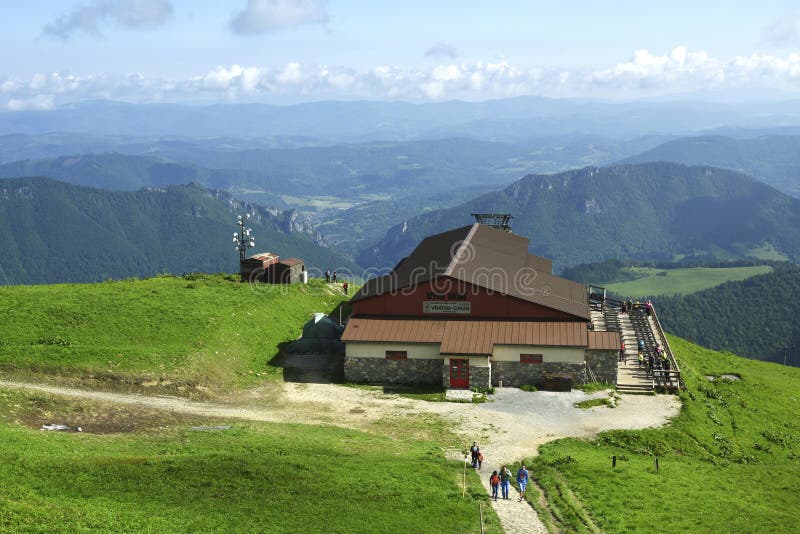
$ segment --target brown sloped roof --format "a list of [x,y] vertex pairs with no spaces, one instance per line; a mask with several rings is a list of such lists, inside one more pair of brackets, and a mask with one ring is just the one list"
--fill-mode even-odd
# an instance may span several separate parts
[[549,260],[528,253],[529,239],[488,226],[475,224],[428,237],[388,275],[368,280],[351,300],[356,301],[429,281],[439,276],[448,276],[464,282],[587,319],[590,315],[584,285],[552,275],[552,264]]
[[342,341],[370,341],[393,342],[426,343],[441,342],[446,321],[414,320],[379,320],[355,318],[351,318],[342,336]]
[[455,320],[415,320],[350,318],[341,340],[345,342],[357,342],[441,343],[440,353],[445,354],[488,355],[492,353],[494,345],[533,345],[586,347],[588,343],[586,325],[580,322],[568,321],[507,321]]
[[304,263],[303,262],[303,260],[296,258],[288,258],[280,260],[277,262],[288,266],[293,266]]
[[620,334],[618,332],[600,331],[588,331],[588,348],[596,350],[619,350],[621,346]]
[[280,257],[278,255],[270,252],[262,252],[250,256],[246,259],[251,259],[260,261],[271,260],[276,260]]

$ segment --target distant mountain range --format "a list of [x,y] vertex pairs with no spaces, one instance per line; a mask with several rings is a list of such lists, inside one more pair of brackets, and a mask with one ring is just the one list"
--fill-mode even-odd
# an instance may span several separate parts
[[711,165],[740,171],[761,179],[777,189],[796,197],[800,197],[800,135],[767,135],[754,138],[737,139],[720,136],[691,137],[672,140],[642,153],[625,159],[622,163],[638,163],[652,161],[667,161],[693,165]]
[[668,163],[645,163],[634,165],[619,165],[603,168],[591,167],[549,175],[529,175],[500,191],[486,194],[454,207],[414,217],[392,228],[382,240],[362,252],[358,258],[360,265],[391,268],[425,236],[472,222],[472,212],[504,212],[513,214],[512,227],[514,232],[530,238],[532,252],[554,259],[557,268],[612,258],[638,260],[671,260],[686,257],[732,258],[759,254],[768,249],[795,261],[800,260],[800,202],[744,174],[719,168]]
[[[527,173],[556,171],[588,164],[603,164],[657,145],[664,137],[651,137],[617,141],[590,136],[544,139],[529,147],[471,139],[448,139],[402,142],[378,142],[329,146],[287,146],[268,148],[277,139],[155,139],[122,137],[102,138],[85,135],[66,136],[51,134],[39,136],[19,135],[0,137],[0,157],[45,154],[54,156],[0,163],[0,177],[46,176],[71,183],[113,190],[124,190],[192,183],[230,192],[239,198],[283,209],[294,206],[318,225],[332,243],[350,255],[383,236],[390,227],[407,217],[463,202],[489,190],[501,188]],[[114,152],[91,153],[93,145]],[[90,150],[86,153],[63,152],[75,149]]]
[[336,143],[381,140],[408,140],[438,138],[469,137],[494,141],[517,142],[563,135],[586,134],[625,138],[654,134],[687,134],[724,127],[753,128],[769,128],[797,125],[800,120],[800,100],[737,104],[683,101],[663,102],[610,102],[525,96],[480,102],[453,101],[418,104],[403,102],[357,101],[330,101],[284,106],[257,104],[237,104],[202,106],[166,104],[133,104],[109,101],[89,101],[64,106],[48,111],[0,111],[0,134],[14,133],[35,134],[54,132],[68,132],[108,135],[216,137],[302,136]]
[[[341,198],[372,197],[386,193],[403,196],[451,190],[456,188],[509,183],[530,172],[551,172],[588,164],[604,164],[658,145],[664,137],[640,138],[628,141],[616,141],[589,136],[544,139],[529,147],[464,138],[401,142],[376,142],[327,146],[265,148],[252,141],[146,140],[123,138],[111,143],[86,138],[78,144],[58,136],[8,136],[0,139],[0,156],[28,155],[12,161],[0,161],[0,177],[43,175],[78,184],[111,189],[132,190],[140,187],[182,184],[192,181],[250,196],[269,193],[311,196],[327,195]],[[53,154],[46,158],[32,156],[41,153]],[[83,152],[71,152],[76,148],[84,148]]]
[[301,192],[301,188],[293,182],[277,179],[273,181],[268,173],[230,169],[210,169],[187,163],[177,162],[161,157],[108,153],[65,156],[48,159],[17,161],[0,165],[0,178],[31,176],[45,176],[69,183],[110,190],[133,191],[145,187],[157,187],[195,183],[217,189],[241,189],[249,187],[259,187],[279,193],[289,194]]
[[269,210],[237,201],[227,193],[210,191],[196,185],[176,186],[130,192],[109,191],[73,185],[45,178],[0,179],[0,283],[7,284],[82,282],[148,276],[164,272],[238,272],[238,256],[231,239],[236,214],[250,212],[257,246],[253,252],[267,250],[285,257],[295,256],[304,259],[308,269],[345,268],[356,269],[353,264],[331,250],[316,243],[313,230],[298,220],[295,213]]

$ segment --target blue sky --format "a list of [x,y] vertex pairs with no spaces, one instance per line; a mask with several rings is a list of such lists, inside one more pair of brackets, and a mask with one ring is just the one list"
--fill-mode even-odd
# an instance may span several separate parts
[[10,109],[43,109],[88,98],[109,98],[139,102],[289,102],[336,98],[394,99],[432,101],[456,98],[475,100],[530,94],[558,97],[633,99],[685,94],[739,94],[771,96],[800,91],[800,3],[764,0],[759,2],[531,1],[479,1],[230,0],[226,2],[171,0],[30,0],[6,4],[0,18],[0,106]]

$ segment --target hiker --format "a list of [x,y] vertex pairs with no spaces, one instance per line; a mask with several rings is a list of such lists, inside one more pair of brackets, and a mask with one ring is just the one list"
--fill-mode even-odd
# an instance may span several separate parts
[[347,281],[344,281],[342,286],[343,288],[344,294],[347,295],[349,286]]
[[325,275],[326,283],[330,283],[331,279],[331,273],[329,269],[325,271]]
[[490,477],[490,484],[492,492],[492,497],[496,502],[498,498],[498,490],[500,482],[500,477],[495,469]]
[[640,350],[644,350],[645,346],[645,343],[643,339],[638,339],[637,343]]
[[529,479],[529,473],[523,462],[520,468],[517,473],[517,481],[519,488],[520,494],[519,503],[524,499],[526,487],[528,483]]
[[337,281],[337,271],[334,270],[332,274],[332,279],[333,283],[336,283]]
[[648,299],[645,304],[646,306],[646,312],[648,317],[652,315],[652,303],[650,299]]
[[638,350],[637,357],[639,365],[639,367],[642,367],[644,360],[643,350],[640,347]]
[[475,468],[477,467],[478,456],[479,452],[479,448],[476,443],[477,442],[473,442],[473,444],[471,448],[470,448],[472,467]]
[[479,470],[481,469],[484,458],[483,453],[478,450],[477,465],[477,469]]
[[504,465],[501,468],[499,473],[500,477],[501,489],[502,497],[505,501],[509,499],[509,490],[511,474],[510,470]]
[[624,341],[621,344],[619,354],[619,361],[624,363],[626,361],[625,350],[626,352],[626,347]]

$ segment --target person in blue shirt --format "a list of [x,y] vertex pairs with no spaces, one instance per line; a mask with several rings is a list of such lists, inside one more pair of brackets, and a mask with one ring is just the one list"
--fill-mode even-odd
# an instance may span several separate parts
[[519,502],[520,502],[524,499],[525,495],[526,488],[529,480],[529,473],[524,464],[523,462],[517,473],[517,480],[519,488],[520,494]]

